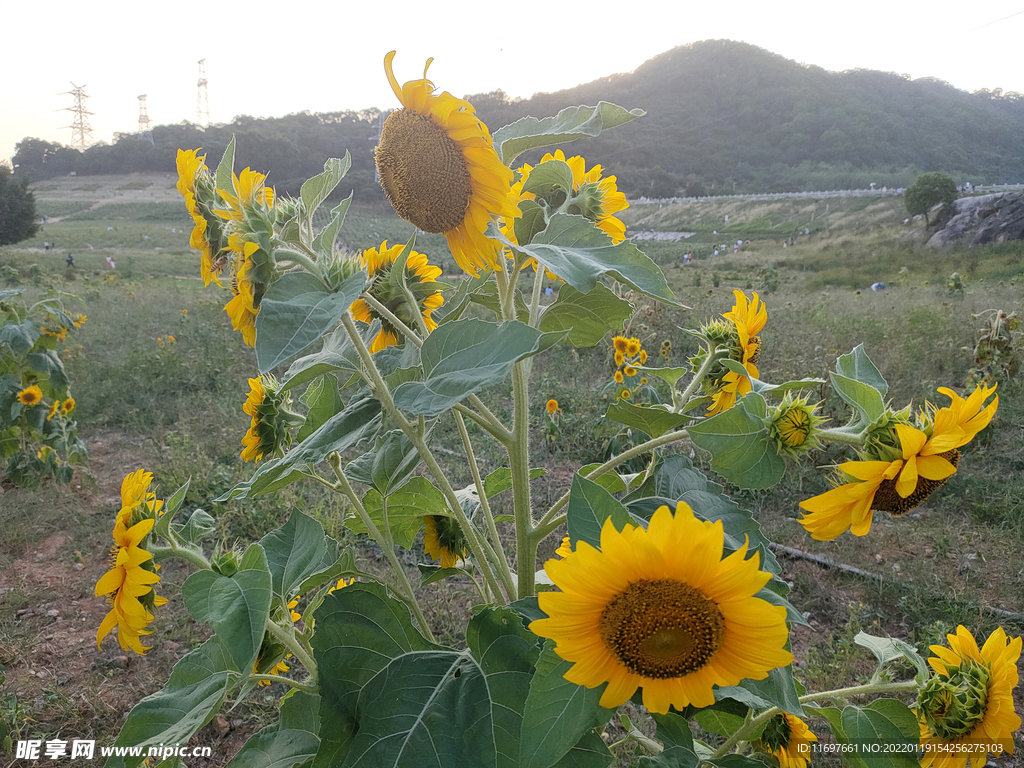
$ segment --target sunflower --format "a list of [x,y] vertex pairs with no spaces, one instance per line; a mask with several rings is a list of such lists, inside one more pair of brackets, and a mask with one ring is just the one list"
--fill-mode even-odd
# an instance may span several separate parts
[[619,350],[614,353],[614,362],[617,367],[624,365],[625,361],[625,354]]
[[281,450],[290,442],[290,428],[304,419],[289,410],[290,399],[286,393],[281,392],[279,384],[275,378],[269,375],[265,376],[249,379],[250,391],[243,406],[243,412],[251,417],[250,427],[241,440],[243,448],[240,455],[244,462],[261,460],[264,456]]
[[820,445],[817,435],[818,428],[823,419],[816,414],[817,406],[810,406],[806,397],[795,397],[788,391],[779,406],[769,409],[769,437],[774,441],[777,452],[795,458]]
[[63,415],[67,415],[71,413],[75,408],[76,402],[73,398],[69,396],[62,402],[60,407]]
[[87,315],[79,313],[74,316],[73,323],[76,328],[81,328],[87,320]]
[[951,405],[939,410],[938,413],[946,413],[964,433],[960,441],[953,447],[960,447],[971,441],[977,434],[988,425],[997,410],[999,399],[997,394],[988,405],[983,408],[985,402],[996,390],[996,385],[990,388],[983,383],[977,387],[971,395],[965,400],[948,388],[940,388],[936,390],[951,399]]
[[628,400],[631,396],[631,391],[627,388],[623,389],[619,396],[622,400]]
[[[275,675],[279,676],[286,672],[290,669],[289,665],[282,659],[271,668],[264,673],[259,672],[259,659],[254,663],[253,670],[253,674],[262,674]],[[271,685],[271,681],[263,680],[259,680],[258,686],[263,687]],[[291,658],[292,654],[288,653],[285,658]]]
[[557,412],[561,412],[558,401],[554,399],[549,399],[546,404],[546,410],[549,415],[553,415]]
[[465,560],[467,544],[464,535],[456,522],[449,517],[436,515],[424,516],[425,528],[424,550],[434,561],[438,561],[443,568],[453,568],[457,566],[459,560]]
[[95,586],[95,596],[107,595],[112,607],[101,623],[97,633],[97,644],[101,647],[102,640],[116,626],[118,630],[118,641],[122,648],[142,654],[149,649],[141,644],[140,636],[152,633],[146,628],[153,619],[151,608],[165,604],[167,600],[155,594],[153,587],[160,579],[152,565],[152,555],[140,545],[157,521],[148,516],[130,527],[119,512],[112,532],[115,545],[112,553],[113,567],[102,576]]
[[617,352],[625,354],[628,343],[628,338],[621,336],[615,336],[612,340],[613,349]]
[[637,357],[642,350],[641,342],[636,337],[627,338],[625,353],[627,357]]
[[945,431],[937,420],[931,439],[922,431],[905,424],[896,424],[895,428],[901,448],[901,457],[891,461],[873,460],[845,462],[837,467],[841,475],[853,480],[800,503],[800,507],[809,513],[799,520],[815,540],[832,540],[848,529],[856,536],[867,535],[872,522],[872,510],[885,511],[898,515],[904,514],[921,503],[956,471],[960,455],[953,446],[964,432],[957,427]]
[[214,213],[221,218],[226,220],[241,221],[247,217],[247,208],[253,208],[257,206],[268,208],[273,206],[275,195],[273,189],[265,186],[266,175],[252,170],[248,166],[238,175],[232,174],[233,179],[232,190],[217,189],[217,192],[228,205],[228,209],[214,209]]
[[[751,293],[753,298],[748,299],[742,291],[734,290],[735,303],[733,309],[722,316],[733,325],[729,334],[732,348],[730,357],[743,365],[751,378],[757,378],[759,371],[756,364],[759,356],[760,341],[759,334],[766,323],[767,317],[765,306],[756,292]],[[727,410],[733,406],[738,398],[750,391],[751,387],[749,379],[731,370],[727,370],[719,376],[717,389],[712,396],[713,400],[708,410],[708,415],[713,415]]]
[[608,682],[599,702],[606,707],[617,707],[630,699],[638,687],[643,687],[643,704],[652,712],[664,714],[672,707],[707,707],[715,702],[713,686],[734,686],[744,679],[765,679],[771,669],[791,664],[793,656],[785,647],[788,637],[785,608],[754,597],[772,576],[759,569],[759,556],[748,559],[746,545],[723,559],[724,530],[721,522],[701,522],[684,502],[679,502],[674,516],[666,505],[655,511],[646,530],[627,523],[620,533],[608,519],[601,530],[601,550],[579,540],[573,553],[562,560],[547,560],[545,571],[560,591],[539,593],[539,606],[548,616],[529,625],[537,635],[555,640],[557,655],[573,664],[565,676],[568,681],[591,688]]
[[201,252],[201,274],[207,287],[212,281],[220,285],[219,274],[223,265],[218,262],[218,247],[210,241],[219,241],[220,228],[213,217],[206,202],[200,203],[198,186],[209,187],[206,191],[212,193],[213,189],[212,174],[205,165],[205,155],[198,155],[199,150],[179,150],[177,156],[177,167],[179,178],[176,187],[185,200],[187,209],[194,222],[194,227],[190,237],[190,247]]
[[612,238],[613,244],[618,244],[625,239],[626,227],[614,214],[626,209],[629,205],[623,193],[618,191],[615,176],[602,177],[602,167],[596,164],[587,172],[585,159],[579,155],[566,159],[561,149],[543,156],[541,163],[552,159],[566,162],[572,172],[573,180],[573,191],[576,196],[575,202],[570,205],[569,212],[585,216],[595,222],[598,227]]
[[49,421],[57,414],[60,408],[60,402],[55,400],[51,405],[45,420]]
[[118,518],[128,525],[132,522],[133,516],[141,518],[141,516],[154,517],[160,516],[163,502],[156,499],[155,494],[149,490],[154,475],[143,468],[127,475],[123,480],[120,493],[122,506],[118,514]]
[[37,405],[42,399],[42,391],[38,385],[34,384],[18,392],[17,400],[24,405],[29,407]]
[[[399,244],[389,247],[386,239],[379,247],[364,250],[360,258],[373,280],[368,292],[408,326],[416,327],[416,314],[421,318],[428,332],[437,327],[431,313],[443,304],[443,298],[435,280],[443,274],[440,268],[429,263],[427,256],[412,250],[406,262],[405,277],[406,285],[418,303],[415,308],[410,307],[405,292],[391,285],[391,268],[406,246]],[[400,331],[386,318],[381,316],[364,299],[358,299],[349,307],[353,319],[370,324],[375,318],[381,321],[381,329],[370,345],[370,352],[374,353],[389,346],[400,344]]]
[[969,760],[973,768],[984,768],[990,748],[997,745],[1010,754],[1014,752],[1013,735],[1023,724],[1014,707],[1013,690],[1018,682],[1017,664],[1022,648],[1022,637],[1009,639],[1002,627],[995,629],[980,650],[970,631],[959,625],[955,634],[946,635],[950,648],[934,644],[930,649],[936,656],[928,659],[935,673],[919,692],[917,707],[924,756],[921,761],[922,768],[964,768]]
[[628,377],[633,377],[637,374],[637,369],[630,365],[626,365],[623,370],[624,375]]
[[769,720],[755,746],[760,750],[775,756],[782,768],[805,768],[809,762],[811,753],[810,742],[818,742],[817,737],[800,718],[785,712],[781,712]]
[[254,347],[256,335],[255,322],[259,309],[256,299],[255,286],[248,273],[251,266],[249,258],[260,247],[255,243],[247,243],[244,249],[245,259],[231,281],[231,290],[234,296],[224,307],[231,321],[233,328],[242,334],[243,341],[247,346]]
[[623,374],[621,370],[616,370],[613,376],[615,383],[623,384],[624,378]]
[[426,232],[443,233],[458,265],[473,277],[482,269],[500,270],[500,244],[483,235],[493,217],[516,218],[521,213],[508,194],[513,174],[501,161],[494,149],[488,129],[477,117],[471,104],[448,93],[434,94],[434,85],[426,76],[432,58],[426,62],[423,79],[410,81],[400,86],[392,71],[393,50],[385,58],[385,69],[389,82],[402,107],[387,117],[374,155],[382,187],[397,214]]

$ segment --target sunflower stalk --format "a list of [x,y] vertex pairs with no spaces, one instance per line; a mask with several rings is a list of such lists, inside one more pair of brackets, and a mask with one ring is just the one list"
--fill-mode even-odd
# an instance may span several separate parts
[[[396,556],[389,529],[386,534],[382,534],[366,510],[341,467],[341,460],[338,452],[332,452],[327,458],[338,480],[338,488],[349,500],[369,534],[380,547],[387,558],[399,582],[401,589],[395,591],[399,594],[404,593],[404,601],[411,608],[421,629],[429,641],[435,640],[419,605],[405,570]],[[385,525],[387,520],[385,511]]]
[[312,274],[323,281],[323,275],[319,265],[315,260],[317,255],[303,245],[305,244],[298,243],[308,253],[304,253],[291,248],[279,247],[274,250],[275,258],[280,256],[282,260],[295,264],[300,265]]
[[155,563],[166,559],[176,558],[189,563],[199,569],[211,570],[211,565],[199,549],[187,545],[181,546],[175,539],[176,535],[171,531],[172,538],[168,540],[171,546],[149,546],[148,550],[152,555]]
[[396,328],[412,343],[418,348],[422,347],[423,341],[420,337],[382,303],[378,300],[368,291],[364,291],[359,297],[363,300],[379,314],[386,319]]
[[267,622],[266,630],[270,636],[286,647],[305,667],[314,686],[318,679],[318,667],[312,655],[300,639],[292,627],[285,628],[271,620]]
[[713,365],[720,359],[729,353],[725,348],[717,346],[710,350],[708,354],[685,389],[679,394],[678,401],[676,399],[676,391],[673,386],[673,410],[679,410],[684,407],[703,380]]
[[854,446],[859,448],[864,447],[867,436],[866,430],[857,433],[853,433],[840,429],[822,429],[815,432],[815,436],[822,442],[829,442]]
[[270,674],[253,674],[249,679],[257,682],[278,683],[285,685],[294,689],[315,694],[319,692],[318,686],[314,685],[310,685],[281,676]]
[[500,595],[500,590],[486,558],[487,544],[466,516],[451,484],[427,445],[423,436],[419,434],[415,426],[395,407],[392,395],[356,328],[350,314],[346,313],[342,318],[342,322],[364,365],[363,377],[381,403],[384,410],[393,417],[399,426],[413,444],[439,484],[453,515],[461,526],[487,585],[494,595]]

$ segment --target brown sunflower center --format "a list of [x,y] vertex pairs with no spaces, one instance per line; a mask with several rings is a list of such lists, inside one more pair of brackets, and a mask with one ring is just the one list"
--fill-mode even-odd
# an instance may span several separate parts
[[440,233],[455,229],[463,222],[472,193],[471,178],[466,161],[458,144],[449,137],[445,129],[426,116],[408,109],[401,109],[391,114],[385,121],[375,156],[382,188],[398,215],[427,232]]
[[[884,511],[896,515],[903,515],[923,503],[935,490],[944,485],[947,480],[930,480],[919,476],[916,487],[912,493],[904,499],[896,490],[896,478],[889,480],[883,480],[875,494],[872,509],[878,511]],[[955,449],[939,454],[957,468],[960,457],[959,451]]]
[[619,662],[632,672],[647,678],[661,679],[679,677],[698,670],[707,664],[721,646],[725,629],[725,621],[716,604],[692,586],[673,580],[638,580],[614,598],[605,609],[600,620],[600,632],[603,641]]

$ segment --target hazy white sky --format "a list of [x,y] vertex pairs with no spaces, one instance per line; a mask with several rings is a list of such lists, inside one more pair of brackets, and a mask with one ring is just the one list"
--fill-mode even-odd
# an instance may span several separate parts
[[[20,0],[0,0],[0,25],[5,64],[0,83],[0,159],[12,157],[17,142],[27,135],[66,144],[71,141],[70,84],[85,85],[94,140],[111,141],[114,132],[137,130],[140,94],[146,94],[152,125],[196,120],[198,59],[205,57],[211,120],[225,123],[236,115],[277,116],[305,110],[320,111],[398,106],[383,73],[385,52],[397,48],[396,74],[400,82],[419,77],[426,57],[436,58],[429,74],[439,88],[461,96],[500,88],[515,97],[558,90],[614,73],[631,71],[656,54],[698,40],[721,38],[746,41],[792,59],[834,70],[865,68],[941,78],[966,91],[997,87],[1024,92],[1024,68],[1020,64],[1020,40],[1024,38],[1024,0],[965,4],[944,0],[927,4],[902,0],[866,0],[853,4],[798,0],[664,1],[517,2],[491,4],[463,1],[298,0],[233,2],[222,0],[180,3],[98,0],[86,3],[57,0],[41,5]],[[522,16],[530,7],[538,9],[535,21]],[[489,6],[502,9],[496,16],[487,16]]]

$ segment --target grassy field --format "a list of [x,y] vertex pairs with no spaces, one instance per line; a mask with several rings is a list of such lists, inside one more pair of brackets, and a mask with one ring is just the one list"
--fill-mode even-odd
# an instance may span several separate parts
[[[153,471],[164,496],[192,477],[186,508],[201,507],[216,517],[218,542],[252,541],[299,509],[320,519],[331,534],[346,540],[337,501],[311,485],[294,485],[272,498],[217,504],[211,500],[251,473],[238,456],[248,420],[241,410],[256,363],[221,311],[230,294],[198,280],[198,256],[188,250],[189,221],[170,176],[61,179],[36,188],[40,213],[50,218],[36,239],[0,250],[0,273],[31,287],[54,283],[79,296],[87,319],[67,357],[81,431],[93,457],[68,488],[50,486],[34,492],[3,486],[0,495],[0,665],[6,668],[0,715],[20,737],[79,737],[111,742],[131,704],[163,683],[172,664],[204,637],[176,597],[188,572],[176,564],[162,571],[161,591],[171,602],[159,611],[147,656],[126,655],[110,638],[98,651],[94,632],[108,607],[92,590],[106,563],[121,478],[141,466]],[[1021,313],[1024,243],[945,253],[922,248],[923,222],[905,223],[901,200],[848,199],[770,203],[731,201],[633,207],[624,216],[632,229],[696,233],[681,241],[640,243],[661,264],[686,313],[641,305],[631,329],[652,350],[668,338],[676,366],[696,349],[682,330],[730,309],[735,288],[761,291],[769,310],[759,365],[764,379],[825,375],[837,357],[862,341],[887,380],[896,405],[936,398],[936,386],[962,386],[979,324],[971,316],[993,307]],[[923,506],[904,519],[878,517],[869,537],[814,543],[798,523],[798,501],[827,489],[820,469],[841,455],[830,451],[791,469],[781,485],[767,492],[729,492],[753,512],[774,542],[870,572],[874,579],[827,571],[807,560],[782,557],[794,604],[806,613],[814,630],[795,629],[792,641],[809,690],[847,683],[872,671],[868,653],[851,642],[858,630],[900,637],[925,647],[961,623],[984,635],[1001,622],[1012,635],[1024,631],[1024,573],[1018,554],[1024,545],[1024,392],[1019,381],[1000,386],[1000,410],[993,424],[965,450],[959,472]],[[614,431],[594,422],[609,402],[602,390],[614,368],[607,345],[586,349],[555,348],[535,362],[532,391],[537,462],[550,469],[534,486],[538,506],[555,501],[566,489],[576,468],[601,457]],[[213,745],[214,759],[189,764],[220,767],[255,729],[272,717],[277,696],[261,692],[201,732],[201,743]],[[353,249],[409,238],[412,228],[385,209],[352,206],[342,239]],[[471,596],[450,582],[421,589],[438,641],[457,644]],[[556,397],[564,413],[561,436],[551,444],[542,436],[544,402]],[[442,456],[459,441],[454,424],[442,421],[431,436]],[[501,464],[499,446],[475,432],[484,472]],[[483,397],[499,416],[509,416],[509,392],[497,386]],[[824,390],[814,393],[829,417],[843,419],[841,405]],[[417,245],[431,256],[441,253],[443,239],[425,235]],[[948,293],[945,279],[955,270],[965,278],[964,294]],[[455,487],[471,478],[451,454]],[[409,567],[428,559],[419,550],[402,554]],[[381,552],[364,545],[360,551],[373,568]],[[726,255],[707,255],[716,241],[730,244]],[[77,268],[65,270],[66,253],[73,253]],[[988,609],[1018,614],[998,620]],[[798,228],[812,232],[788,242]],[[497,498],[495,514],[510,501]],[[682,267],[688,250],[697,258]],[[730,245],[744,239],[739,255]],[[636,764],[624,753],[620,765]]]

